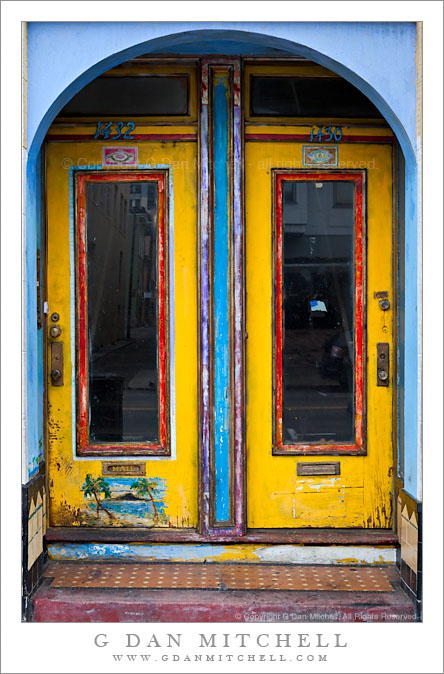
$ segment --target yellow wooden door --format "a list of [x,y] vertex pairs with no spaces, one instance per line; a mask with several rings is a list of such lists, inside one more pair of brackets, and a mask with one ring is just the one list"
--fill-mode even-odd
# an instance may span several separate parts
[[[245,147],[246,287],[246,427],[248,528],[318,527],[350,527],[389,528],[392,521],[392,472],[393,330],[393,239],[392,150],[389,137],[378,142],[348,142],[346,137],[336,145],[335,167],[327,150],[325,166],[321,153],[311,157],[315,167],[309,168],[311,145],[284,138],[291,128],[247,126]],[[310,126],[298,133],[310,134]],[[375,132],[358,130],[361,136]]]
[[[197,161],[195,129],[179,126],[134,128],[140,139],[117,144],[110,140],[94,140],[90,127],[66,129],[63,143],[54,138],[60,130],[51,130],[46,148],[48,365],[48,442],[50,526],[193,528],[197,523],[197,277],[196,244]],[[76,138],[83,133],[90,142],[69,141],[69,134]]]

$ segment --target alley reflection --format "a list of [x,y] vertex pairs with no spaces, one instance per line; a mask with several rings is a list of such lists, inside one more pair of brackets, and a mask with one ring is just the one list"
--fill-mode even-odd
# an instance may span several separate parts
[[88,312],[90,440],[94,442],[159,442],[158,357],[157,307],[158,303],[157,270],[158,188],[155,182],[116,182],[103,183],[88,182],[86,196],[87,222]]
[[312,181],[283,181],[283,188],[283,362],[283,438],[285,444],[348,442],[354,441],[354,201],[354,188],[352,182],[328,181],[316,183]]

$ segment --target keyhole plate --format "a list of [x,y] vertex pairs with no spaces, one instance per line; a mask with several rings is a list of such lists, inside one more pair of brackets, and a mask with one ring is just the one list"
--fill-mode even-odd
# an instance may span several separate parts
[[388,387],[390,379],[389,360],[389,343],[377,343],[377,386]]

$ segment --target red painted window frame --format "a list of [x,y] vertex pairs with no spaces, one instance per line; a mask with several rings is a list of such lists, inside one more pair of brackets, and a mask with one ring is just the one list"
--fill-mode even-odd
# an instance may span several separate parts
[[[76,174],[76,305],[77,323],[76,338],[77,374],[76,378],[77,390],[77,455],[95,456],[170,455],[168,423],[168,381],[167,377],[168,355],[167,343],[168,327],[167,316],[168,310],[166,280],[167,276],[167,242],[166,191],[167,181],[165,172],[151,172],[111,171],[80,174]],[[158,364],[160,444],[152,443],[89,443],[89,386],[88,365],[89,359],[88,342],[87,283],[86,216],[86,183],[91,182],[98,183],[117,182],[158,182],[158,263],[157,267],[158,285]]]
[[[364,270],[365,266],[364,205],[364,192],[365,172],[329,171],[316,172],[299,170],[294,172],[282,171],[275,171],[275,194],[274,285],[275,326],[274,335],[274,360],[273,451],[273,455],[366,455],[365,442],[364,347]],[[346,181],[353,182],[355,186],[354,223],[355,317],[355,443],[328,444],[305,443],[283,444],[283,371],[282,363],[283,341],[283,235],[282,212],[282,181],[311,181],[315,182],[336,181]]]

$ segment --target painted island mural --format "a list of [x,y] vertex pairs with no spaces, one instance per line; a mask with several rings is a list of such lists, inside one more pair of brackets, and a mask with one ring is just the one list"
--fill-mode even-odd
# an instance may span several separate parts
[[159,478],[140,478],[136,479],[95,477],[88,473],[81,488],[86,503],[81,510],[80,517],[82,525],[108,526],[135,526],[154,527],[169,526],[169,519],[165,512],[166,485],[164,480]]

